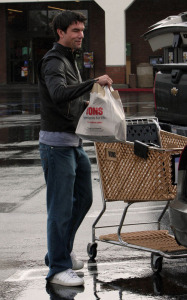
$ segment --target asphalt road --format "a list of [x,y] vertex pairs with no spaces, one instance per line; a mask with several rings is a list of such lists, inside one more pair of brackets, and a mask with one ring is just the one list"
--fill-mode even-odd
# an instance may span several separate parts
[[[187,299],[187,259],[163,260],[162,272],[154,274],[151,267],[151,253],[105,243],[99,242],[95,261],[90,261],[86,250],[88,243],[92,241],[92,225],[102,208],[102,199],[94,147],[92,143],[85,142],[84,146],[92,162],[92,175],[94,202],[77,235],[74,249],[78,257],[82,259],[85,263],[84,269],[79,274],[85,278],[85,288],[60,288],[56,286],[46,286],[45,278],[47,270],[43,260],[46,250],[46,218],[45,195],[45,185],[38,152],[38,133],[39,127],[38,102],[32,99],[37,99],[37,93],[27,91],[24,93],[17,92],[17,99],[12,96],[0,98],[1,110],[3,112],[0,118],[0,207],[0,299],[7,300],[30,300],[65,299],[88,300],[102,299],[113,300],[123,299],[127,300],[136,299]],[[154,106],[152,97],[125,94],[123,98],[123,103],[128,116],[138,117],[153,114]],[[131,223],[139,221],[149,221],[157,218],[164,208],[164,202],[155,202],[151,204],[145,203],[134,205],[129,212],[127,221]],[[99,225],[101,227],[97,232],[97,236],[105,233],[113,233],[114,228],[103,229],[103,226],[111,226],[111,224],[119,224],[124,206],[123,202],[111,202]],[[31,110],[31,105],[27,105],[27,110],[16,106],[21,101],[20,94],[29,104],[31,101],[35,111]],[[169,229],[169,217],[167,212],[163,220],[163,229]],[[9,102],[14,104],[12,112],[6,107]],[[134,231],[138,230],[136,226],[128,228]]]

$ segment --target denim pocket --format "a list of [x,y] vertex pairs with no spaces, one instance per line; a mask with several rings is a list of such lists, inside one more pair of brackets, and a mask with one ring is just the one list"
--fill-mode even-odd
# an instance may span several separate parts
[[47,171],[48,167],[48,154],[47,147],[43,144],[40,143],[39,148],[40,153],[41,163],[44,173]]

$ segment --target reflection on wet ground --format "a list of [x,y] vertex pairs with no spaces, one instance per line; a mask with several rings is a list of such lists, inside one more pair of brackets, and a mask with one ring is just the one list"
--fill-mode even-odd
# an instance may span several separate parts
[[[50,300],[67,299],[75,299],[75,297],[76,295],[84,292],[84,286],[72,287],[71,289],[68,287],[63,287],[56,284],[52,284],[48,283],[46,286],[46,291],[49,295],[50,296]],[[100,299],[99,297],[98,299]]]
[[[178,281],[176,284],[176,277],[171,273],[166,271],[161,274],[157,273],[153,273],[144,277],[139,276],[135,277],[127,278],[118,278],[114,280],[110,281],[103,281],[98,279],[97,264],[96,264],[91,267],[90,268],[88,263],[88,269],[91,269],[94,282],[94,290],[97,297],[97,288],[99,285],[100,290],[111,291],[119,291],[119,299],[124,299],[122,297],[123,293],[127,295],[129,292],[135,295],[143,295],[147,298],[146,296],[168,296],[167,300],[168,299],[174,299],[174,295],[178,299],[187,299],[186,273],[186,269],[182,272],[178,273]],[[179,298],[180,295],[184,295]],[[95,299],[100,299],[99,297]]]
[[[1,91],[0,96],[0,116],[12,115],[29,114],[38,114],[40,111],[40,107],[39,98],[37,90],[32,91],[12,92],[13,91],[5,92]],[[148,91],[149,92],[134,92],[120,91],[119,93],[126,113],[128,117],[135,115],[142,115],[142,111],[146,113],[146,115],[154,114],[153,97],[153,93]],[[148,106],[150,108],[147,110]]]
[[[40,121],[39,119],[40,107],[39,103],[38,94],[36,91],[32,92],[20,92],[12,93],[14,92],[9,92],[3,93],[1,90],[0,97],[0,144],[5,144],[26,141],[38,140],[39,126]],[[126,117],[133,117],[135,118],[143,116],[154,116],[154,110],[153,93],[149,92],[120,92],[121,99],[123,104],[126,115]]]
[[[0,96],[0,163],[1,167],[6,166],[14,166],[18,165],[22,166],[35,165],[40,165],[40,160],[37,153],[36,157],[35,155],[29,156],[29,153],[35,153],[39,145],[25,146],[21,146],[20,143],[30,141],[38,141],[40,126],[40,108],[38,94],[37,90],[35,89],[31,91],[27,90],[19,91],[1,91]],[[131,116],[135,118],[143,116],[154,116],[154,110],[153,93],[149,92],[123,92],[119,91],[127,118]],[[91,163],[96,163],[95,157],[90,157]],[[4,156],[5,151],[9,151],[9,155]],[[19,142],[19,146],[15,144]],[[5,145],[8,145],[6,149]]]
[[25,141],[33,141],[38,140],[39,129],[39,125],[22,126],[24,125],[20,126],[18,126],[1,128],[0,131],[0,144],[19,143]]
[[[118,290],[122,295],[123,291],[125,292],[130,292],[135,294],[142,295],[147,296],[145,295],[156,296],[166,295],[172,297],[173,295],[177,296],[181,295],[185,296],[184,294],[187,292],[186,288],[180,285],[175,285],[170,278],[165,277],[162,275],[155,273],[151,275],[146,277],[141,277],[143,278],[138,277],[123,279],[119,279],[112,281],[108,283],[103,283],[98,281],[100,284],[102,289],[107,290]],[[180,282],[185,282],[186,274],[183,274],[183,278]],[[186,294],[186,299],[187,299],[187,295]],[[97,284],[97,279],[96,282]]]
[[[44,275],[46,270],[30,269],[30,272],[26,270],[24,274],[20,274],[21,281],[17,278],[17,282],[27,281],[28,285],[27,289],[22,292],[16,300],[29,300],[34,299],[34,295],[36,300],[69,300],[95,300],[99,299],[106,300],[129,300],[146,299],[150,300],[154,299],[161,300],[183,300],[187,299],[186,268],[181,267],[180,264],[174,272],[166,264],[166,269],[160,274],[150,272],[147,266],[147,261],[145,257],[141,259],[137,257],[126,260],[124,254],[124,261],[118,262],[99,263],[91,261],[88,261],[87,267],[77,273],[80,277],[84,276],[85,286],[77,287],[66,287],[49,283],[45,284]],[[13,278],[7,280],[5,284],[9,282],[10,287],[14,282]],[[140,266],[135,266],[140,262]]]
[[[41,164],[40,160],[38,156],[38,145],[30,145],[28,146],[24,145],[22,146],[18,146],[0,147],[0,165],[1,167],[10,166],[17,166],[15,165],[24,166],[35,165],[39,165]],[[6,151],[6,156],[4,155],[5,153]],[[26,152],[28,154],[25,156]],[[34,154],[35,152],[36,156]]]
[[39,100],[37,89],[29,90],[15,90],[9,89],[11,90],[1,90],[0,93],[0,116],[3,115],[10,115],[31,114],[35,114],[39,113],[40,109]]

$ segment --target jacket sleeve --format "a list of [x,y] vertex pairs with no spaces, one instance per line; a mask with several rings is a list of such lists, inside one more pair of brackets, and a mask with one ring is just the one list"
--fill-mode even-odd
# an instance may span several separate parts
[[57,58],[52,57],[54,58],[44,61],[42,67],[43,77],[51,98],[53,102],[57,104],[60,103],[65,102],[69,102],[81,96],[92,89],[93,85],[96,81],[95,79],[91,79],[81,83],[78,83],[70,85],[67,84],[66,75],[66,67],[63,61]]

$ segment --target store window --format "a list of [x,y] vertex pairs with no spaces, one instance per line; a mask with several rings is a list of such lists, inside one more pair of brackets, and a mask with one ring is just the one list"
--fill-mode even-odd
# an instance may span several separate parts
[[[8,82],[15,83],[37,83],[38,80],[37,75],[37,67],[38,63],[43,56],[52,46],[54,41],[54,37],[50,25],[55,15],[61,11],[53,8],[46,7],[42,5],[41,9],[36,8],[33,6],[29,9],[24,5],[14,6],[12,5],[10,9],[7,5],[7,21],[8,25],[7,29],[7,41],[8,49],[7,60]],[[88,51],[88,21],[85,27],[84,38],[82,48],[82,53],[78,54],[77,60],[83,80],[89,78],[90,70],[84,66],[83,53]],[[88,18],[88,10],[81,10],[82,13]]]
[[60,12],[59,10],[48,9],[48,19],[49,25],[50,25],[52,21],[56,14]]
[[10,66],[11,74],[10,72],[11,78],[11,82],[28,82],[29,76],[30,76],[31,66],[31,48],[29,45],[29,41],[27,40],[11,40],[10,43],[10,63],[9,61]]
[[18,9],[8,8],[7,11],[7,17],[8,29],[11,30],[19,30],[25,28],[26,30],[27,26],[27,16],[23,10]]
[[[56,14],[60,13],[63,10],[50,9],[50,6],[48,6],[48,24],[50,32],[52,33],[51,26],[52,21]],[[87,19],[85,26],[85,30],[86,29],[88,28],[88,11],[86,10],[79,10],[78,12],[82,13]],[[77,13],[77,10],[76,11]]]
[[29,12],[29,31],[32,32],[46,32],[47,30],[47,10],[32,10],[30,11]]

